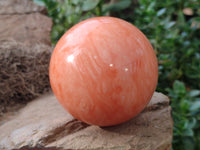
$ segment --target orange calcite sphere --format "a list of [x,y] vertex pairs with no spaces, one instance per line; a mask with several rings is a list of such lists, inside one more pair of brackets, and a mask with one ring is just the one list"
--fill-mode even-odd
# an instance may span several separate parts
[[158,76],[158,68],[157,59],[150,43],[143,33],[133,25],[121,19],[110,17],[96,17],[79,23],[66,32],[58,42],[53,52],[50,63],[50,81],[53,91],[61,105],[74,117],[86,123],[101,126],[107,126],[116,125],[126,121],[132,118],[141,112],[149,102],[156,88]]

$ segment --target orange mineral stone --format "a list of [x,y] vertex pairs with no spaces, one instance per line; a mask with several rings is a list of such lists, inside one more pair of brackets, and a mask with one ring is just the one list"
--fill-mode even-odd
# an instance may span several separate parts
[[54,93],[61,105],[74,117],[86,123],[101,126],[108,126],[120,124],[138,115],[145,107],[149,102],[156,88],[158,76],[158,68],[157,59],[153,49],[150,43],[143,33],[133,25],[121,19],[110,17],[96,17],[81,22],[74,26],[64,34],[57,44],[53,52],[50,63],[50,82]]

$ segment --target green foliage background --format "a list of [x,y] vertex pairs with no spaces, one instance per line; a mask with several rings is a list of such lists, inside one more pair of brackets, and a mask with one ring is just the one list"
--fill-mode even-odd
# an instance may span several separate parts
[[[139,28],[148,38],[152,44],[156,52],[159,64],[159,78],[157,90],[166,94],[171,98],[171,105],[173,110],[172,112],[174,121],[173,144],[173,150],[200,150],[200,71],[200,4],[199,0],[167,0],[163,1],[159,0],[82,0],[33,0],[38,4],[46,6],[48,11],[48,15],[53,19],[54,24],[51,36],[52,42],[54,45],[64,33],[67,30],[75,24],[90,17],[108,15],[121,18],[130,22]],[[189,9],[193,14],[184,13],[185,8]]]

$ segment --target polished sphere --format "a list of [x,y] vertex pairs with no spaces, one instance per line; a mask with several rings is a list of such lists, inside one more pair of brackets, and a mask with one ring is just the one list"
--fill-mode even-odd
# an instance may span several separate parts
[[101,126],[107,126],[116,125],[126,121],[138,115],[145,107],[149,102],[156,88],[158,76],[158,67],[156,55],[149,41],[141,31],[131,24],[121,19],[110,17],[97,17],[78,23],[65,33],[58,42],[53,52],[50,63],[50,81],[53,92],[63,107],[74,117],[86,123]]

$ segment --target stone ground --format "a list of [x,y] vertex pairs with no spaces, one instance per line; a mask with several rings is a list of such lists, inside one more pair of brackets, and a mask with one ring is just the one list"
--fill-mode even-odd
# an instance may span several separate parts
[[13,117],[6,121],[4,121],[0,127],[0,149],[4,150],[9,149],[37,148],[41,149],[46,148],[60,149],[103,150],[142,150],[171,150],[172,134],[173,123],[171,115],[171,108],[169,105],[169,98],[162,94],[155,92],[150,102],[143,112],[136,117],[122,124],[110,127],[100,127],[86,124],[73,118],[70,114],[65,111],[58,102],[53,94],[49,94],[41,97],[31,102],[25,107],[15,114]]
[[8,112],[7,118],[10,115],[12,110],[17,110],[27,102],[50,90],[48,75],[48,65],[50,57],[52,51],[50,35],[52,24],[52,20],[46,16],[46,10],[44,7],[38,6],[29,0],[0,0],[0,63],[0,121],[4,118],[6,112]]
[[[42,94],[49,90],[50,88],[49,84],[35,81],[33,86],[27,85],[25,89],[28,89],[25,98],[29,97],[25,103],[19,103],[22,98],[23,100],[22,93],[18,93],[17,97],[10,92],[7,97],[5,85],[1,83],[6,83],[8,76],[7,78],[0,65],[0,149],[3,150],[13,149],[20,150],[28,150],[26,149],[37,150],[71,149],[92,150],[170,150],[172,141],[172,136],[173,122],[171,114],[171,109],[168,97],[160,93],[155,92],[150,102],[143,112],[136,117],[122,124],[110,127],[100,127],[86,124],[73,118],[69,113],[65,111],[57,101],[55,96],[51,93]],[[9,50],[17,55],[19,50],[25,55],[20,55],[20,63],[25,60],[26,57],[33,56],[38,60],[40,60],[41,51],[36,55],[26,53],[26,49],[32,52],[36,50],[35,45],[40,45],[36,47],[47,51],[47,56],[51,53],[50,34],[52,23],[51,19],[46,16],[46,8],[38,6],[29,0],[0,0],[0,55],[0,60],[5,53],[2,51]],[[31,84],[33,80],[29,79],[28,74],[25,74],[23,80],[19,80],[19,86],[16,88],[16,91],[27,84],[20,85],[24,81]],[[22,66],[26,68],[35,70],[32,65],[26,66],[24,63],[19,70],[23,73]],[[42,70],[41,75],[48,73],[48,62],[45,66],[46,70]],[[43,85],[45,90],[34,90]],[[35,99],[30,99],[32,93],[34,97],[39,97]],[[5,108],[5,104],[9,104],[9,107]],[[13,85],[12,83],[9,88],[12,89]],[[10,107],[10,101],[12,104]]]

